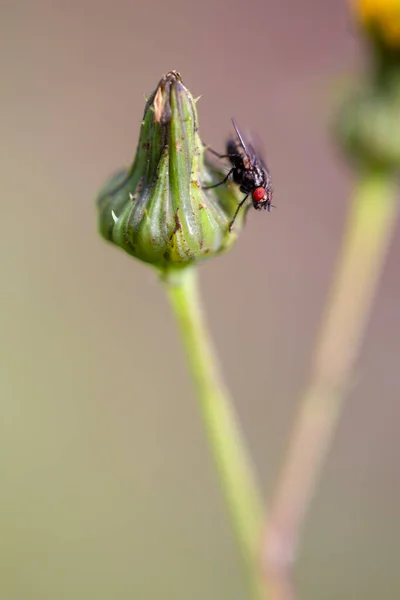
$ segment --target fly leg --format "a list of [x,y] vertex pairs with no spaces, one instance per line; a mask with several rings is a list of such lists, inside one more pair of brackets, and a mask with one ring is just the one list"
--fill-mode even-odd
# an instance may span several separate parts
[[203,189],[210,189],[218,187],[221,185],[225,184],[228,179],[235,169],[233,167],[228,173],[224,179],[218,183],[210,186],[203,186]]
[[209,146],[205,146],[206,151],[208,151],[215,155],[216,156],[221,159],[226,158],[231,159],[229,158],[238,157],[240,158],[240,154],[236,153],[221,154],[216,151],[210,147]]
[[205,149],[210,152],[216,156],[221,159],[226,158],[236,157],[240,157],[240,155],[236,153],[232,154],[232,153],[225,154],[221,154],[216,151],[210,147],[206,145]]
[[228,228],[229,230],[230,233],[238,213],[243,205],[247,199],[249,195],[248,193],[239,204],[233,217],[230,223]]

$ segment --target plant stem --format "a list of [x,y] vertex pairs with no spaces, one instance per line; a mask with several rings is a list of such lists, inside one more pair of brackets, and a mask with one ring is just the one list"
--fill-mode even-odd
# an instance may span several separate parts
[[367,325],[385,257],[394,229],[397,211],[395,179],[386,172],[374,170],[365,174],[359,181],[351,208],[341,256],[315,353],[310,383],[303,396],[273,500],[269,516],[266,520],[262,548],[262,562],[271,600],[291,600],[296,597],[293,586],[291,568],[298,544],[302,524],[318,479],[324,459],[328,451],[341,410],[344,397],[353,382],[353,371]]
[[241,432],[237,421],[231,401],[220,379],[217,363],[201,312],[197,282],[197,271],[193,268],[185,268],[168,274],[164,279],[171,304],[178,324],[197,392],[200,410],[213,457],[216,465],[233,527],[244,561],[251,590],[251,598],[258,600],[264,599],[262,575],[256,559],[258,543],[262,524],[263,504]]

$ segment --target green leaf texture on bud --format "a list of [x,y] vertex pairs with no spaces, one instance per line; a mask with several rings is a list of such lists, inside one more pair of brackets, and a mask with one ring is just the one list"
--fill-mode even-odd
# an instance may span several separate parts
[[162,269],[181,267],[229,249],[235,241],[242,226],[245,211],[235,220],[235,229],[230,233],[228,227],[242,195],[233,183],[212,189],[203,188],[222,179],[224,174],[205,164],[203,146],[199,137],[197,114],[194,98],[183,84],[179,73],[172,71],[163,77],[146,103],[136,156],[130,169],[115,175],[101,191],[98,201],[100,231],[103,237],[119,246],[135,257]]

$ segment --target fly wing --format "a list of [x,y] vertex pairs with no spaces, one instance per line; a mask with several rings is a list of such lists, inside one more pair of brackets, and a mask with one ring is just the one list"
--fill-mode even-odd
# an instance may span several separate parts
[[264,158],[265,154],[265,148],[263,143],[258,133],[253,131],[251,134],[250,139],[245,137],[245,142],[247,149],[249,152],[248,156],[251,161],[253,165],[257,165],[262,168],[267,175],[269,175],[269,169]]
[[246,142],[238,127],[234,119],[232,117],[232,122],[236,133],[240,142],[240,144],[249,160],[252,165],[257,161],[257,155],[253,147],[250,142],[249,143],[246,139]]

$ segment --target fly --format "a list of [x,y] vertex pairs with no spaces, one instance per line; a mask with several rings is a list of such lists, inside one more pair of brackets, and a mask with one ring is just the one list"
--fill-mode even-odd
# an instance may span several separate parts
[[226,146],[226,154],[221,155],[210,148],[207,149],[220,158],[228,158],[231,164],[231,168],[224,179],[218,183],[211,186],[207,186],[206,189],[214,188],[226,183],[230,176],[236,184],[240,186],[240,191],[246,195],[240,202],[232,219],[229,225],[229,231],[231,231],[237,215],[247,199],[251,195],[253,207],[258,210],[263,209],[271,210],[273,193],[271,175],[263,159],[259,157],[251,144],[247,140],[246,142],[233,118],[232,120],[233,125],[237,135],[237,139],[231,138],[229,139]]

